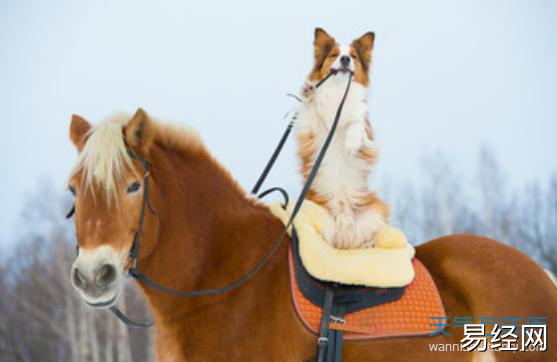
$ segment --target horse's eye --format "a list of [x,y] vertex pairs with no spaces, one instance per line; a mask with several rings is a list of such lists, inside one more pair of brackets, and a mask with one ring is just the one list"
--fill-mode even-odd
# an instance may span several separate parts
[[76,191],[74,187],[73,186],[69,186],[68,188],[69,190],[72,194],[74,196],[76,195]]
[[135,181],[128,187],[127,192],[129,193],[133,193],[139,190],[140,186],[141,186],[139,182]]

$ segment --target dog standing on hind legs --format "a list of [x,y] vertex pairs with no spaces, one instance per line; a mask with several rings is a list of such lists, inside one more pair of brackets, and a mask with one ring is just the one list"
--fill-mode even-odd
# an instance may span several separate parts
[[[353,81],[344,106],[336,133],[308,195],[308,199],[326,208],[331,216],[323,232],[325,240],[336,248],[347,249],[374,246],[373,236],[380,229],[387,224],[389,213],[388,205],[381,201],[368,187],[368,179],[377,155],[373,140],[373,134],[368,117],[368,102],[369,71],[374,41],[374,33],[369,32],[356,39],[349,45],[341,45],[323,29],[315,29],[314,49],[314,65],[302,90],[302,102],[297,116],[296,125],[298,141],[298,151],[301,161],[302,176],[306,179],[332,124],[338,107],[347,85],[348,77],[353,76]],[[331,71],[335,72],[317,91],[313,86],[328,75]]]

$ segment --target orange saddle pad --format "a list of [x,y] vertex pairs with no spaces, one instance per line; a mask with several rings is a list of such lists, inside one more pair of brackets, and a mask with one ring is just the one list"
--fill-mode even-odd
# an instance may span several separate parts
[[[445,316],[443,304],[433,280],[429,273],[423,264],[414,257],[413,264],[415,271],[415,278],[406,288],[401,298],[397,300],[346,314],[344,318],[344,323],[330,322],[329,329],[344,330],[344,339],[357,340],[390,337],[417,336],[429,335],[439,327],[429,325],[436,323],[431,317]],[[300,290],[295,277],[293,256],[291,246],[289,246],[289,259],[290,283],[293,301],[298,317],[307,328],[314,333],[318,335],[322,312],[321,308],[306,299]]]

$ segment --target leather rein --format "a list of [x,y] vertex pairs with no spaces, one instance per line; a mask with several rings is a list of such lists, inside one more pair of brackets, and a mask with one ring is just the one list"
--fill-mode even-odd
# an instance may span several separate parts
[[[186,291],[177,290],[161,285],[137,269],[137,262],[141,243],[147,207],[154,215],[158,214],[152,206],[149,197],[150,162],[131,151],[128,151],[130,157],[139,161],[142,165],[144,170],[143,179],[143,195],[138,225],[134,234],[132,245],[128,254],[130,266],[128,270],[128,275],[153,288],[169,294],[181,297],[187,297],[218,294],[225,293],[244,284],[257,274],[269,261],[279,248],[294,220],[298,213],[323,160],[338,125],[341,113],[351,85],[353,72],[347,71],[350,73],[345,91],[337,109],[334,120],[327,136],[310,172],[284,229],[269,251],[251,270],[235,281],[220,288]],[[259,190],[279,155],[292,129],[296,115],[294,115],[288,125],[280,141],[251,192],[261,199],[272,192],[279,191],[285,199],[283,209],[288,205],[288,193],[280,187],[273,187],[258,194]],[[131,327],[152,327],[153,322],[140,323],[131,320],[115,306],[111,306],[110,311],[124,323]],[[339,72],[332,69],[329,74],[313,86],[315,90],[319,87],[333,75]],[[65,217],[70,218],[75,212],[75,203]]]

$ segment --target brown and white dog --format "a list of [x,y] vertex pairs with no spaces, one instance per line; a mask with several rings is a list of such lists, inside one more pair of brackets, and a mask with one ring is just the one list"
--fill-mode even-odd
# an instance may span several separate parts
[[[387,223],[389,208],[368,188],[368,180],[372,166],[378,156],[373,141],[373,134],[368,118],[368,103],[369,71],[374,40],[374,33],[368,32],[348,45],[341,45],[321,28],[317,28],[315,32],[314,47],[314,65],[302,90],[302,102],[297,116],[296,125],[302,174],[305,180],[326,137],[334,119],[335,114],[347,85],[348,78],[353,73],[353,82],[349,91],[336,132],[325,158],[308,194],[309,199],[323,206],[329,210],[331,218],[325,227],[324,238],[334,247],[343,249],[367,247],[373,247],[373,235],[381,227]],[[337,70],[336,74],[332,76],[319,88],[315,90],[314,85],[329,74],[330,70]]]

